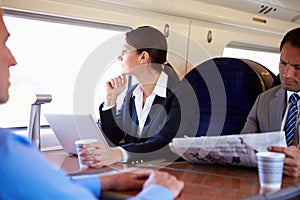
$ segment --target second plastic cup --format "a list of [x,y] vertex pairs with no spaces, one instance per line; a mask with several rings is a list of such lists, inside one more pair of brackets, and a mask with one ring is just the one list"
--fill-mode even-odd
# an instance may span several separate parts
[[260,152],[256,154],[259,176],[259,180],[261,187],[272,188],[280,188],[281,186],[282,179],[283,169],[285,154],[281,153],[271,152]]

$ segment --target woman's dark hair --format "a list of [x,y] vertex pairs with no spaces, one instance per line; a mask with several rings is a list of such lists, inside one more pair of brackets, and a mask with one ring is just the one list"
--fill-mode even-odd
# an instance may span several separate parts
[[126,33],[126,38],[125,38],[127,43],[137,49],[137,53],[140,54],[144,51],[148,52],[149,55],[151,60],[152,66],[153,67],[158,70],[162,70],[161,65],[159,64],[163,64],[166,62],[167,54],[167,42],[165,36],[158,30],[150,26],[143,26],[135,29]]
[[292,30],[287,33],[286,34],[282,40],[280,46],[280,51],[281,51],[284,45],[284,44],[288,43],[293,47],[300,48],[300,28],[296,28]]

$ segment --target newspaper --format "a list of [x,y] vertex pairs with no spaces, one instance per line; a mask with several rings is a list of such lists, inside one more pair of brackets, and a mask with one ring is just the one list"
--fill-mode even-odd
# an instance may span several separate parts
[[281,131],[279,132],[258,133],[252,134],[229,135],[223,136],[208,136],[188,138],[174,138],[173,141],[169,144],[172,151],[182,157],[187,161],[191,163],[217,164],[256,167],[257,165],[255,154],[258,152],[262,152],[267,151],[267,146],[279,146],[286,147],[285,131]]

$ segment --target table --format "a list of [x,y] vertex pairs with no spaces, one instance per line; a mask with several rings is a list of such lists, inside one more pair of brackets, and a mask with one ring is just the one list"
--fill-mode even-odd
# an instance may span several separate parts
[[[119,164],[99,169],[87,169],[81,170],[76,156],[70,156],[63,151],[58,151],[54,152],[45,152],[44,154],[54,165],[58,169],[63,170],[70,175],[105,173],[114,170],[118,170],[129,169],[133,167],[138,168],[147,168],[165,171],[175,176],[179,179],[185,181],[185,186],[180,196],[176,199],[181,200],[192,200],[197,199],[206,200],[213,200],[220,199],[224,200],[245,199],[276,199],[280,195],[284,194],[284,196],[279,199],[285,198],[286,196],[293,197],[299,193],[300,189],[300,178],[289,177],[284,175],[282,183],[282,190],[275,192],[260,188],[258,177],[257,168],[241,167],[214,165],[204,165],[192,164],[185,162],[163,163],[147,163],[140,165]],[[104,199],[123,199],[128,196],[136,194],[138,191],[119,192],[113,191],[109,191],[104,193],[103,192]]]

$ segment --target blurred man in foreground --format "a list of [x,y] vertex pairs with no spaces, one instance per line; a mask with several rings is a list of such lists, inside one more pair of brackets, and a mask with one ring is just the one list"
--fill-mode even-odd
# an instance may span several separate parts
[[[78,179],[74,180],[63,173],[55,170],[39,151],[34,148],[28,140],[20,136],[16,135],[5,129],[0,129],[0,156],[1,160],[0,171],[0,199],[81,199],[99,199],[101,190],[116,189],[120,190],[139,189],[144,189],[136,196],[129,199],[133,200],[146,199],[172,199],[178,196],[184,185],[182,181],[178,181],[174,176],[161,172],[118,173],[111,175],[104,175],[100,177],[91,177]],[[5,103],[9,97],[8,92],[9,84],[9,67],[17,64],[14,57],[6,45],[9,34],[3,20],[2,11],[0,8],[0,104]]]

